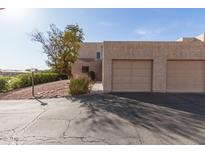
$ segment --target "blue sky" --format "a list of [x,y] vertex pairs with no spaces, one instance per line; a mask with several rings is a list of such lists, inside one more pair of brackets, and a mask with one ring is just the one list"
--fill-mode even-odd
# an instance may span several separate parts
[[41,69],[47,68],[45,63],[46,55],[42,53],[41,45],[30,41],[28,34],[37,29],[44,32],[49,29],[48,25],[53,23],[62,29],[68,24],[77,23],[83,28],[85,35],[85,41],[121,40],[129,41],[130,40],[164,40],[162,41],[171,40],[175,40],[183,36],[194,36],[199,34],[205,32],[205,20],[203,20],[205,15],[205,9],[6,9],[4,10],[0,10],[0,69],[24,69],[34,67]]

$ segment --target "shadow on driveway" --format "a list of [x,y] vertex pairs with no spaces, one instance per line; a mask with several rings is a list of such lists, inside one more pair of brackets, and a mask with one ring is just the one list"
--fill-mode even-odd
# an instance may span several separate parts
[[188,112],[194,114],[205,115],[205,94],[201,94],[185,93],[115,93],[111,94],[114,96],[121,97],[128,99],[134,100],[139,102],[148,103],[160,106],[171,108],[182,111]]
[[[115,115],[122,119],[127,121],[135,127],[139,127],[150,131],[166,142],[169,142],[171,138],[171,140],[176,141],[181,139],[191,141],[197,144],[205,144],[205,95],[201,94],[180,94],[158,93],[114,93],[110,94],[97,94],[80,96],[72,97],[73,102],[77,101],[78,102],[82,103],[81,107],[86,107],[88,111],[88,115],[87,120],[99,118],[103,121],[98,120],[97,124],[100,124],[102,128],[112,124],[117,129],[120,124],[113,119],[106,115],[106,113],[110,113]],[[86,121],[86,119],[82,119],[82,123]],[[95,122],[92,127],[95,127]]]

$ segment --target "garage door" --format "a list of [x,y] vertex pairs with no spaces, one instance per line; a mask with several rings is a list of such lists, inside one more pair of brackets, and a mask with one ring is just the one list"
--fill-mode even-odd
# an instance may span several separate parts
[[205,61],[168,61],[167,66],[167,91],[170,92],[204,92],[205,86]]
[[147,61],[141,60],[143,61],[133,60],[113,60],[112,67],[112,91],[119,91],[142,92],[150,92],[151,90],[151,83],[152,61]]

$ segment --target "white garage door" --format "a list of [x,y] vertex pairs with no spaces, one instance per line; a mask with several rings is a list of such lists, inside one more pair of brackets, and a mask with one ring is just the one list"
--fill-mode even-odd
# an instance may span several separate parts
[[151,90],[152,66],[152,61],[144,60],[141,61],[137,60],[113,60],[112,67],[112,91],[116,91],[116,92],[120,91],[135,92],[150,92]]
[[205,88],[205,61],[168,61],[167,66],[167,92],[204,92]]

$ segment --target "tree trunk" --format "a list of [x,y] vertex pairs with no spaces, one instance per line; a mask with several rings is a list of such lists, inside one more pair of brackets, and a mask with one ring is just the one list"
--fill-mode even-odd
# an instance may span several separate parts
[[71,74],[69,74],[68,77],[68,79],[73,79],[73,75]]
[[72,79],[73,77],[72,71],[70,70],[68,70],[68,79]]

